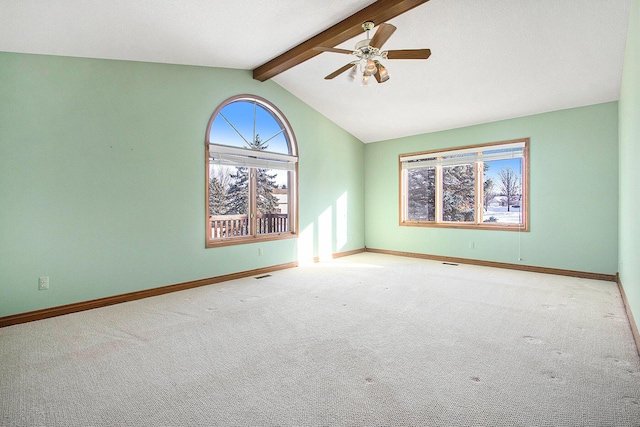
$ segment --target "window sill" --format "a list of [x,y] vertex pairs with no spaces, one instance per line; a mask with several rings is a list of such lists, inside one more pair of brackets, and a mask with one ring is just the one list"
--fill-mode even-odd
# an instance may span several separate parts
[[215,239],[207,240],[206,244],[206,248],[211,248],[228,246],[246,244],[289,239],[298,237],[298,233],[288,232],[286,233],[270,234],[254,236],[246,236],[222,239]]
[[493,224],[486,223],[478,224],[474,223],[452,222],[444,222],[440,223],[421,221],[404,221],[399,224],[400,226],[411,227],[440,228],[465,229],[486,230],[509,231],[529,232],[529,224]]

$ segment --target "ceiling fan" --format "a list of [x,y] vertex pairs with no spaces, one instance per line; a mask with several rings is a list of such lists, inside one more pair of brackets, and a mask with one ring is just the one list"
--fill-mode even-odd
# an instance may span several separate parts
[[317,51],[330,52],[353,55],[358,58],[325,77],[326,81],[332,79],[350,69],[349,78],[356,82],[361,74],[360,82],[364,85],[369,85],[371,76],[373,76],[379,84],[385,82],[389,79],[389,74],[386,68],[381,64],[380,59],[428,59],[431,54],[430,49],[415,49],[393,50],[384,51],[380,49],[395,31],[396,27],[390,24],[384,23],[380,24],[372,38],[369,37],[369,33],[375,26],[374,22],[370,21],[366,21],[362,26],[364,30],[367,34],[367,38],[358,42],[353,50],[342,49],[330,47],[318,46],[313,49]]

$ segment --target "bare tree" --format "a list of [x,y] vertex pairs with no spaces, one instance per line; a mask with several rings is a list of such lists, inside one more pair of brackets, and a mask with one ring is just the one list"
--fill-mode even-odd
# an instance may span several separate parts
[[507,168],[502,168],[499,172],[498,177],[500,181],[500,188],[502,195],[506,197],[507,211],[510,211],[510,208],[513,203],[519,200],[519,197],[521,193],[521,183],[519,178],[517,174],[509,167],[505,167]]
[[212,169],[211,177],[216,179],[222,186],[225,190],[228,189],[231,184],[232,180],[231,175],[235,172],[235,168],[228,166],[220,166],[222,165],[216,167]]
[[483,198],[484,204],[484,209],[485,211],[489,209],[489,204],[496,198],[497,194],[493,192],[493,186],[492,184],[491,188],[485,188],[484,193],[484,200]]
[[[497,195],[494,191],[495,184],[492,178],[487,177],[484,181],[483,186],[483,197],[484,211],[488,210],[489,204],[494,200]],[[485,173],[488,171],[490,166],[484,162],[483,169]]]

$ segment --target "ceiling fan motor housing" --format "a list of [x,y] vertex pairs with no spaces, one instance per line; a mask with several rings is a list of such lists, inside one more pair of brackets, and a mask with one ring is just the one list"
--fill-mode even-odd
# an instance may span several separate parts
[[360,50],[364,53],[369,53],[364,51],[367,50],[367,52],[370,48],[369,43],[370,45],[371,39],[365,39],[358,42],[355,47],[356,50]]

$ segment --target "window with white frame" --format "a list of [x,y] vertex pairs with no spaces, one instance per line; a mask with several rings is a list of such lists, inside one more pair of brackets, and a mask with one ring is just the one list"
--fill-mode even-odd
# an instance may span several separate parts
[[528,156],[529,138],[516,140],[400,155],[400,225],[413,226],[467,228],[528,231]]
[[297,236],[297,148],[293,132],[286,118],[273,104],[262,98],[251,95],[239,95],[226,100],[214,111],[207,128],[205,148],[206,168],[206,231],[207,247],[244,243],[293,237]]

